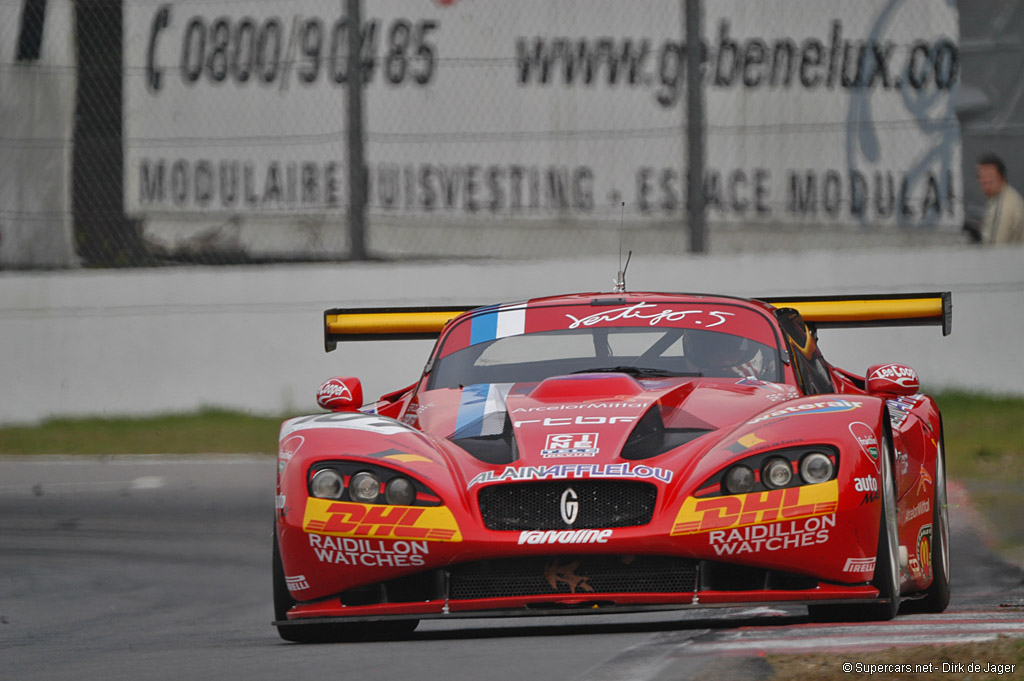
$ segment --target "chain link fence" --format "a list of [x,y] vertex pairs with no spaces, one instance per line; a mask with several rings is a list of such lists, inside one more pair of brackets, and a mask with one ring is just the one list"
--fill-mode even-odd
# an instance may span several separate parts
[[[345,0],[0,0],[0,142],[8,159],[0,161],[0,266],[106,266],[348,259],[352,253],[352,215],[366,215],[365,248],[370,257],[571,257],[618,252],[688,253],[685,1],[521,0],[378,0],[362,3],[358,61],[348,57],[353,25]],[[958,243],[963,219],[961,139],[952,93],[960,75],[958,9],[948,0],[762,0],[703,0],[700,88],[707,119],[693,122],[707,143],[703,177],[710,252]],[[347,135],[354,129],[365,143],[365,174],[351,173]],[[362,79],[362,118],[349,121],[347,98],[352,80]],[[351,179],[365,180],[366,204],[352,206]]]

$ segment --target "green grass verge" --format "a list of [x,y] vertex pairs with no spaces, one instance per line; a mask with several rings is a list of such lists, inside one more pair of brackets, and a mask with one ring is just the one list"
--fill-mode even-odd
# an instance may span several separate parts
[[192,414],[173,414],[142,418],[117,417],[113,418],[66,418],[52,419],[35,426],[12,426],[0,428],[0,454],[34,455],[39,454],[167,454],[224,453],[276,453],[278,433],[283,417],[259,417],[231,411],[208,408]]
[[989,479],[1011,481],[1024,480],[1024,399],[982,396],[957,392],[938,393],[936,398],[943,416],[948,471],[951,477],[963,479]]

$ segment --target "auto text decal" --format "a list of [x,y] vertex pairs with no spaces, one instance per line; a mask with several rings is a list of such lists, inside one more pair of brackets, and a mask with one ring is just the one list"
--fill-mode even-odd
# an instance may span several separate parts
[[453,515],[446,507],[419,507],[375,504],[370,505],[313,498],[308,498],[303,524],[305,532],[331,536],[382,539],[393,539],[462,542],[461,533]]
[[670,534],[676,536],[723,530],[776,521],[793,520],[829,514],[836,510],[838,499],[838,481],[833,480],[824,483],[767,491],[700,499],[689,496],[683,503]]
[[468,487],[472,487],[478,483],[540,480],[602,478],[655,479],[665,483],[670,483],[674,474],[671,470],[641,465],[633,466],[626,464],[570,464],[512,467],[506,467],[502,472],[487,471],[479,474],[470,481]]

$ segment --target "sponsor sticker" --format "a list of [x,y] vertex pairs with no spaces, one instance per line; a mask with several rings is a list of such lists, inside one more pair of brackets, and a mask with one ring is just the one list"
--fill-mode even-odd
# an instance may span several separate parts
[[684,310],[665,308],[655,303],[640,302],[633,305],[606,310],[580,318],[568,314],[564,315],[571,321],[567,329],[575,329],[581,326],[588,327],[609,322],[616,322],[624,320],[641,320],[654,327],[664,322],[684,322],[701,328],[710,329],[724,324],[735,313],[715,310],[697,309]]
[[874,571],[876,559],[874,556],[870,558],[848,558],[843,569],[844,572],[861,573],[873,573]]
[[301,591],[309,588],[308,581],[304,575],[300,575],[296,576],[285,576],[285,580],[288,591]]
[[925,579],[929,579],[932,575],[932,524],[926,524],[920,528],[917,541],[917,553],[921,568],[922,575]]
[[876,471],[880,470],[878,459],[879,455],[879,445],[877,437],[874,431],[868,424],[861,422],[851,422],[848,427],[851,434],[857,442],[861,450],[872,463]]
[[872,372],[867,380],[877,380],[882,379],[887,380],[902,387],[914,387],[910,389],[915,389],[919,384],[918,376],[914,370],[907,366],[899,364],[890,364],[879,367]]
[[749,554],[785,550],[818,545],[828,541],[830,528],[835,526],[835,514],[822,516],[725,530],[715,530],[708,533],[709,544],[718,556]]
[[317,395],[317,399],[318,405],[326,409],[331,409],[340,404],[351,404],[353,401],[353,394],[350,388],[341,379],[333,378],[322,384],[318,390]]
[[308,498],[303,524],[305,532],[334,536],[379,539],[393,539],[462,542],[461,532],[450,510],[445,507],[420,507],[389,505],[370,505],[313,498]]
[[579,544],[606,543],[613,533],[610,529],[599,530],[593,529],[584,529],[580,530],[551,530],[523,531],[519,534],[518,545],[528,544],[532,545],[545,544]]
[[639,409],[648,405],[643,401],[616,401],[614,402],[595,402],[579,404],[566,404],[550,405],[530,407],[519,407],[512,410],[512,414],[524,413],[559,411],[594,410],[609,409]]
[[536,466],[507,467],[501,472],[487,471],[479,474],[470,481],[468,487],[481,483],[519,481],[570,479],[595,479],[608,478],[654,480],[669,483],[673,477],[673,471],[661,468],[624,463],[622,464],[560,464]]
[[860,477],[854,478],[854,489],[858,492],[874,492],[878,491],[878,480],[873,476],[867,476],[865,477]]
[[838,500],[838,481],[833,480],[825,483],[745,494],[705,498],[688,497],[683,503],[670,534],[676,536],[708,532],[783,520],[793,520],[835,513]]
[[300,435],[291,435],[282,439],[279,444],[278,467],[279,474],[284,471],[288,463],[301,448],[304,443],[304,437]]
[[543,419],[520,420],[515,422],[515,427],[518,428],[528,424],[541,424],[542,427],[563,427],[577,425],[582,425],[586,426],[622,423],[630,423],[636,421],[637,417],[633,416],[613,416],[611,417],[578,415],[574,417],[547,417]]
[[926,499],[921,501],[914,506],[907,509],[904,519],[904,523],[908,522],[929,512],[930,510],[930,501]]
[[408,567],[423,566],[429,551],[429,541],[420,541],[359,539],[348,537],[336,537],[312,533],[308,534],[310,546],[321,563],[369,567]]
[[593,457],[601,450],[597,447],[598,433],[560,433],[558,434],[548,434],[546,441],[545,448],[541,450],[541,456],[546,458],[561,457]]
[[857,409],[862,406],[862,402],[838,399],[825,402],[808,403],[786,407],[760,416],[747,422],[749,424],[754,424],[789,416],[848,412]]

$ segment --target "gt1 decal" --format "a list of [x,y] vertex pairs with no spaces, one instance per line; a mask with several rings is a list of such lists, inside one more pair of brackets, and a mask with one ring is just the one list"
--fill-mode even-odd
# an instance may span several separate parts
[[518,428],[524,425],[540,423],[544,427],[562,427],[576,425],[599,425],[621,423],[630,423],[636,421],[637,417],[633,416],[615,416],[611,417],[597,416],[587,416],[579,415],[575,417],[548,417],[543,419],[525,420],[516,421],[514,425]]
[[625,464],[564,464],[541,466],[507,467],[499,473],[488,471],[478,474],[469,482],[468,488],[481,483],[517,481],[599,478],[608,478],[655,479],[669,484],[674,476],[671,470],[654,467]]
[[308,581],[304,575],[297,576],[285,576],[285,581],[288,591],[301,591],[309,588]]
[[835,513],[838,500],[838,482],[834,480],[824,483],[745,494],[698,499],[690,496],[683,503],[670,534],[676,536],[721,530],[780,520],[793,520]]
[[408,567],[425,565],[425,556],[429,555],[429,543],[425,541],[393,541],[346,538],[334,538],[317,534],[309,534],[309,545],[314,551],[319,561],[324,563],[371,567]]
[[308,498],[303,526],[305,532],[344,537],[355,537],[462,542],[460,530],[450,510],[443,506],[427,507],[369,505],[312,498]]
[[375,415],[356,413],[341,412],[300,417],[286,421],[282,427],[282,433],[283,437],[300,430],[316,428],[336,428],[366,431],[389,435],[418,432],[395,420]]
[[872,476],[865,477],[854,478],[854,489],[858,492],[873,492],[878,490],[878,479]]
[[641,302],[634,305],[604,311],[581,318],[568,314],[565,315],[571,322],[567,329],[575,329],[581,326],[589,327],[606,322],[613,322],[621,320],[634,319],[647,321],[650,326],[656,326],[664,321],[671,322],[683,321],[687,316],[691,317],[686,321],[703,328],[713,328],[725,323],[735,313],[700,309],[681,310],[665,309],[657,310],[659,304]]
[[557,457],[581,457],[594,456],[601,450],[597,447],[598,433],[561,433],[547,435],[545,447],[541,452],[541,456],[546,458]]
[[793,415],[803,415],[848,412],[863,406],[861,402],[838,399],[826,402],[809,403],[787,407],[765,414],[747,422],[749,425]]
[[535,531],[522,531],[519,536],[518,545],[528,544],[532,545],[543,544],[576,544],[607,543],[608,539],[612,536],[613,530],[608,529],[602,530],[585,529],[581,530],[557,530]]
[[874,573],[876,558],[872,557],[870,558],[848,558],[843,569],[844,572],[861,573]]
[[808,518],[802,520],[752,526],[728,530],[716,530],[709,533],[709,543],[718,556],[784,550],[812,546],[825,543],[829,540],[829,529],[835,526],[835,514]]

